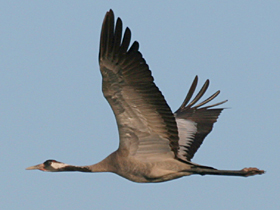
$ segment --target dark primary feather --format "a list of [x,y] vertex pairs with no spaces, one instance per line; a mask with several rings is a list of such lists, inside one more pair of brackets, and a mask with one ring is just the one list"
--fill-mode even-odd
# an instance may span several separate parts
[[184,151],[184,160],[191,160],[194,155],[202,143],[205,137],[212,131],[213,125],[216,121],[223,108],[208,109],[210,108],[225,103],[227,100],[212,105],[201,107],[212,100],[221,92],[219,91],[216,92],[208,98],[197,105],[194,104],[203,96],[207,89],[209,85],[209,80],[206,81],[203,86],[199,92],[191,102],[187,104],[190,100],[193,95],[197,85],[198,77],[196,76],[186,97],[179,109],[175,113],[176,119],[183,119],[188,120],[193,122],[196,127],[197,131],[193,134],[191,138],[187,140],[187,144],[179,145],[181,147],[178,149]]
[[[114,15],[111,9],[106,15],[102,27],[100,47],[99,58],[100,67],[103,79],[102,86],[103,93],[114,111],[118,125],[120,134],[124,139],[126,134],[132,136],[137,133],[136,138],[143,138],[148,135],[146,129],[150,129],[150,135],[156,134],[169,140],[171,149],[176,157],[178,149],[178,134],[176,122],[173,114],[160,91],[156,86],[150,70],[144,59],[139,51],[139,44],[135,41],[128,50],[130,42],[131,36],[130,28],[126,28],[122,40],[122,22],[119,17],[114,27]],[[122,146],[122,142],[120,142],[120,147]]]

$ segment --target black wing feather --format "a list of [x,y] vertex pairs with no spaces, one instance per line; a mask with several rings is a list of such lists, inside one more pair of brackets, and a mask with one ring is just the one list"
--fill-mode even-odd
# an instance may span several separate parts
[[[221,112],[222,112],[223,108],[208,109],[214,107],[227,102],[227,100],[211,105],[204,107],[200,107],[211,101],[219,95],[220,91],[215,92],[215,93],[205,100],[197,105],[193,106],[205,93],[209,85],[209,80],[206,81],[203,86],[199,92],[191,102],[187,104],[190,100],[195,90],[197,85],[198,77],[196,76],[186,97],[184,101],[180,107],[175,113],[176,119],[182,119],[187,120],[193,122],[196,129],[195,133],[189,136],[189,139],[179,141],[179,150],[181,150],[180,154],[184,154],[179,158],[190,161],[193,157],[196,152],[203,142],[206,136],[212,131],[213,125],[216,121]],[[184,144],[180,144],[181,141]]]

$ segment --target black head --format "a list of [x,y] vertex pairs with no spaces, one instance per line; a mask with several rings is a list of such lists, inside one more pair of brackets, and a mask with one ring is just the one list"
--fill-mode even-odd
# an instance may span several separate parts
[[46,160],[44,163],[33,166],[26,168],[26,170],[35,170],[37,169],[42,171],[55,172],[60,171],[65,167],[69,165],[67,164],[50,159],[51,160]]

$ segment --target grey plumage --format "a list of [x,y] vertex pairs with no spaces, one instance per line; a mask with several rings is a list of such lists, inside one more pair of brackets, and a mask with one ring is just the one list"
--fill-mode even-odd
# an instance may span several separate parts
[[66,164],[53,160],[48,160],[41,164],[26,169],[38,169],[47,171],[113,172],[132,181],[139,182],[160,182],[170,180],[184,176],[194,174],[206,175],[204,174],[247,176],[264,173],[264,171],[254,168],[247,168],[240,170],[218,170],[211,167],[200,165],[190,162],[195,153],[202,143],[204,139],[211,131],[219,115],[223,109],[214,107],[226,102],[226,101],[202,107],[215,98],[220,93],[218,91],[208,98],[200,103],[196,104],[206,91],[209,85],[209,80],[207,80],[199,92],[189,104],[197,85],[197,75],[184,101],[177,111],[173,114],[162,94],[155,84],[148,65],[139,50],[139,45],[136,40],[129,48],[131,37],[131,31],[127,27],[122,37],[123,26],[120,17],[115,23],[113,11],[111,9],[106,15],[103,22],[100,41],[99,63],[102,76],[102,90],[105,97],[109,103],[115,115],[119,132],[119,148],[102,161],[96,164],[88,166],[75,166]]

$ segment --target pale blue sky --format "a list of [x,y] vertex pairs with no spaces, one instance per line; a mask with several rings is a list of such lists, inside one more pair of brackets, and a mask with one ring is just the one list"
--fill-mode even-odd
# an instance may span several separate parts
[[[22,209],[34,210],[41,209],[182,209],[218,209],[237,210],[280,209],[279,155],[280,145],[280,113],[279,109],[280,101],[280,1],[137,1],[103,1],[40,0],[38,1],[5,1],[1,3],[0,12],[0,134],[0,178],[1,182],[0,195],[0,208],[5,210]],[[140,50],[152,70],[156,83],[164,95],[171,108],[175,111],[181,103],[195,75],[199,75],[199,85],[210,78],[210,87],[207,96],[218,90],[222,91],[216,102],[226,99],[230,100],[224,106],[229,108],[223,112],[212,132],[194,157],[194,162],[222,169],[239,169],[250,166],[255,166],[268,172],[264,175],[247,178],[208,176],[191,176],[160,184],[137,184],[110,173],[87,174],[77,173],[45,173],[38,171],[24,171],[26,167],[40,163],[48,159],[55,159],[69,164],[82,165],[92,164],[101,160],[118,147],[118,135],[114,116],[101,91],[101,77],[97,60],[101,25],[105,14],[110,8],[123,20],[125,26],[129,26],[135,39],[140,42]]]

